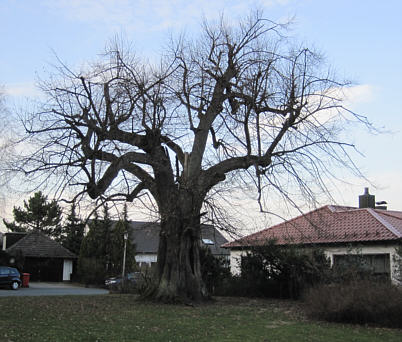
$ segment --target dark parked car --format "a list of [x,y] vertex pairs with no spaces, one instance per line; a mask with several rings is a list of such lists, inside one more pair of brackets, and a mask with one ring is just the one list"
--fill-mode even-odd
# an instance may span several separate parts
[[[142,280],[142,276],[140,272],[133,272],[125,275],[124,280],[125,284],[131,286],[129,287],[134,287]],[[117,288],[122,285],[122,277],[120,276],[118,277],[112,277],[105,280],[105,285],[110,288]]]
[[9,287],[14,290],[18,290],[18,289],[21,285],[22,281],[21,280],[19,271],[15,268],[12,267],[0,266],[0,286],[5,286]]

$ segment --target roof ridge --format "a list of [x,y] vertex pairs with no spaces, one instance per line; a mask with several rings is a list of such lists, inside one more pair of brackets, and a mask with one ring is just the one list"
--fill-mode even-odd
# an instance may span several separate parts
[[[356,210],[360,209],[355,207],[343,205],[335,205],[331,204],[326,206],[331,210],[331,212],[337,213],[344,212],[349,212],[355,210]],[[338,210],[334,210],[334,208],[338,208]]]
[[366,208],[367,211],[374,217],[384,226],[392,233],[398,237],[399,238],[401,238],[402,236],[398,229],[395,228],[391,223],[386,220],[378,213],[373,209],[371,208]]
[[374,211],[380,215],[390,216],[391,217],[400,220],[402,220],[402,217],[395,214],[396,213],[402,214],[402,211],[398,211],[392,210],[393,211],[387,210],[380,210],[378,209]]

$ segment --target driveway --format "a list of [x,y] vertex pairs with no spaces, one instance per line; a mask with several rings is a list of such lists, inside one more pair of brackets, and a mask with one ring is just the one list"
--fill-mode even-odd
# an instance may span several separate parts
[[35,282],[29,282],[29,288],[21,288],[16,291],[0,288],[0,297],[19,296],[35,296],[76,295],[95,295],[108,294],[109,292],[108,290],[97,288],[88,288],[67,283],[57,283]]

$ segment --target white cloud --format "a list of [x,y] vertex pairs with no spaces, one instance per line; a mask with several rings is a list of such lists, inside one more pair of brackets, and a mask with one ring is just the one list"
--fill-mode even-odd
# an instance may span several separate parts
[[[374,90],[373,86],[367,84],[365,85],[360,85],[344,88],[334,88],[328,89],[324,94],[330,98],[337,99],[341,100],[338,104],[349,110],[353,110],[356,105],[363,103],[367,103],[373,100],[373,96]],[[338,121],[341,117],[339,115],[339,109],[332,106],[332,100],[328,99],[328,104],[320,104],[320,106],[328,106],[333,107],[326,110],[320,111],[319,113],[315,114],[313,119],[317,124],[321,124],[328,123],[334,120]],[[346,111],[341,111],[343,119],[355,121],[355,118],[353,114]],[[313,107],[319,104],[314,102],[319,100],[313,98],[311,103]]]
[[43,0],[43,4],[50,9],[63,15],[74,21],[89,22],[93,24],[106,26],[112,30],[123,28],[128,31],[141,32],[147,31],[164,30],[168,28],[181,28],[189,25],[198,24],[203,15],[209,19],[217,18],[223,11],[228,16],[232,18],[243,16],[254,8],[267,9],[273,6],[286,6],[291,1],[287,0],[256,0],[251,2],[239,0],[216,0],[212,2],[208,1],[198,0],[193,1],[181,0],[166,1],[164,0],[141,0],[137,1],[123,0],[61,0],[57,1],[49,0]]
[[374,96],[374,88],[372,85],[366,84],[362,84],[364,85],[359,85],[347,88],[344,91],[345,101],[350,105],[352,105],[360,103],[366,103],[372,101]]
[[394,167],[388,167],[382,172],[371,172],[366,175],[367,179],[356,177],[348,177],[338,181],[333,182],[329,189],[337,204],[358,207],[358,196],[363,194],[365,187],[368,187],[370,194],[376,195],[376,201],[386,201],[389,210],[402,210],[402,185],[400,179],[399,164]]
[[39,96],[40,92],[33,82],[29,82],[31,83],[22,83],[10,84],[6,85],[5,89],[5,93],[9,96],[18,97],[34,97]]

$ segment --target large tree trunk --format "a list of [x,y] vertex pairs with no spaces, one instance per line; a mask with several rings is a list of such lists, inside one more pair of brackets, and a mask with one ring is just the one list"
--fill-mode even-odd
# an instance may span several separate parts
[[[204,301],[209,298],[207,290],[202,279],[199,253],[200,239],[200,210],[198,205],[194,208],[190,203],[185,201],[181,206],[176,201],[176,209],[167,213],[162,210],[160,239],[159,243],[157,267],[154,276],[154,282],[146,294],[146,297],[159,301],[171,303],[184,303]],[[183,207],[192,207],[190,211]]]

